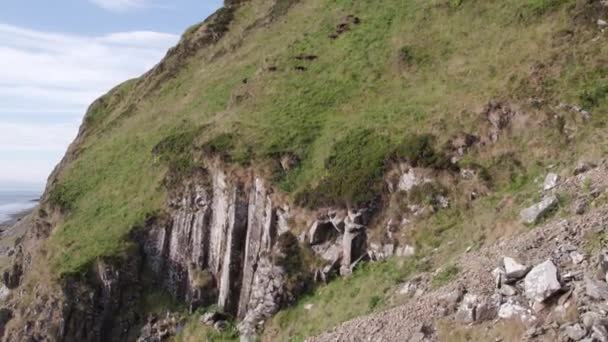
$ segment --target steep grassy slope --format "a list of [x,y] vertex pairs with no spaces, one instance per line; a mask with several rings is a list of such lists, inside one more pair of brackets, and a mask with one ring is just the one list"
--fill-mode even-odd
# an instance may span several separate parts
[[[580,155],[605,153],[604,113],[608,105],[608,78],[605,68],[606,43],[594,23],[598,4],[572,0],[432,0],[339,1],[311,0],[301,2],[260,0],[246,3],[226,17],[229,31],[218,41],[163,66],[170,76],[159,81],[151,75],[123,84],[92,107],[86,119],[86,131],[74,159],[62,171],[49,199],[65,211],[65,220],[52,236],[49,243],[54,269],[59,275],[80,271],[98,257],[116,255],[128,248],[128,233],[162,206],[166,189],[163,182],[168,168],[178,174],[197,164],[194,157],[212,151],[234,162],[259,168],[297,203],[310,206],[364,202],[378,195],[382,186],[380,178],[390,158],[407,157],[412,136],[427,133],[434,135],[434,147],[437,152],[452,135],[462,131],[475,133],[480,127],[479,109],[493,98],[522,106],[527,115],[521,130],[492,147],[466,158],[493,171],[497,190],[525,186],[540,166],[571,161]],[[559,102],[579,104],[593,113],[591,121],[583,124],[578,115],[555,109]],[[500,155],[515,155],[519,166],[516,177],[502,177],[507,167],[500,164]],[[284,172],[277,161],[286,154],[299,161],[296,166]],[[186,32],[185,39],[197,34],[201,25]]]

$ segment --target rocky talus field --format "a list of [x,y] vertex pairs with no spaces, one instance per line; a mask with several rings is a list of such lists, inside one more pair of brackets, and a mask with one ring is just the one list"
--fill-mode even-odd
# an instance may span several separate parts
[[148,73],[120,84],[89,106],[78,135],[50,177],[44,194],[36,210],[0,233],[0,335],[3,341],[136,342],[187,341],[608,341],[608,2],[597,0],[226,0],[222,9],[185,31],[179,43]]

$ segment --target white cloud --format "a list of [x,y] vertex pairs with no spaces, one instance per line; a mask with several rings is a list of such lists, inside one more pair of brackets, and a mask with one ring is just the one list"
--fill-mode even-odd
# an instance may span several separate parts
[[123,12],[135,9],[152,8],[157,8],[166,9],[173,8],[169,5],[160,4],[156,3],[153,3],[148,0],[88,0],[98,6],[104,9],[111,11],[119,12]]
[[98,6],[103,8],[107,10],[116,11],[124,11],[136,8],[142,8],[144,5],[144,1],[140,0],[89,0]]
[[[79,123],[88,105],[98,97],[119,83],[142,74],[160,61],[167,49],[178,41],[178,36],[164,33],[144,31],[114,33],[95,37],[37,31],[0,23],[0,102],[3,116],[9,115],[10,122],[0,118],[0,160],[6,159],[10,151],[21,151],[48,150],[63,151],[75,134]],[[23,178],[21,167],[4,168],[0,174],[0,181],[10,176]],[[48,174],[58,157],[54,153],[52,162],[40,162],[46,167],[36,172],[37,178],[42,174]],[[64,109],[63,122],[53,121]],[[32,122],[32,115],[39,118],[48,124]],[[30,119],[24,121],[18,117],[25,112]],[[67,116],[71,122],[64,122]]]

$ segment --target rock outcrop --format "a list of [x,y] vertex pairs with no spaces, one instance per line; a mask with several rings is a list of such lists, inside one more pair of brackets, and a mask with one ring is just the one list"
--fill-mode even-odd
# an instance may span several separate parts
[[270,258],[279,234],[277,230],[279,206],[271,198],[272,193],[263,180],[252,176],[241,180],[229,175],[217,164],[203,170],[198,170],[195,177],[188,181],[180,191],[176,191],[170,201],[171,212],[168,219],[154,221],[147,230],[140,235],[146,264],[150,267],[161,283],[175,298],[186,301],[192,309],[205,305],[216,304],[222,311],[244,320],[240,327],[249,334],[255,331],[255,326],[280,308],[286,271],[279,265],[274,264]]

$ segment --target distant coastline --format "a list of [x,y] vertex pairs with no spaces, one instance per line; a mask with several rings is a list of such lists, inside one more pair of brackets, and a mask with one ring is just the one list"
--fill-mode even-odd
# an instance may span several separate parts
[[12,191],[0,190],[0,228],[4,229],[13,225],[27,215],[32,212],[39,202],[40,192],[32,191]]
[[[8,220],[4,221],[0,221],[0,231],[4,230],[11,227],[20,221],[35,210],[36,206],[35,205],[34,207],[27,209],[11,214],[7,215],[9,216]],[[36,204],[38,203],[37,199],[36,201],[35,200]]]

